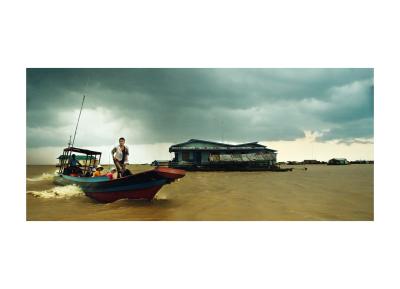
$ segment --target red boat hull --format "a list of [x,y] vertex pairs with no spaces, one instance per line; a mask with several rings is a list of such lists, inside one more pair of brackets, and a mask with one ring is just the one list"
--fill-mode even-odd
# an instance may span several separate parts
[[141,199],[152,200],[157,193],[161,188],[163,186],[156,186],[150,188],[131,191],[113,192],[112,194],[108,193],[100,192],[94,192],[86,193],[86,195],[96,200],[96,201],[106,203],[113,202],[120,199]]
[[94,178],[90,177],[76,177],[65,175],[61,175],[56,176],[54,182],[58,185],[76,185],[80,187],[88,197],[103,203],[113,202],[120,199],[141,199],[152,200],[156,194],[164,185],[169,184],[180,178],[185,177],[185,171],[166,168],[157,168],[152,170],[143,172],[113,180],[110,180],[106,177],[98,177]]
[[157,174],[167,179],[173,180],[184,177],[186,173],[184,170],[169,168],[163,167],[159,167],[153,170],[157,172]]

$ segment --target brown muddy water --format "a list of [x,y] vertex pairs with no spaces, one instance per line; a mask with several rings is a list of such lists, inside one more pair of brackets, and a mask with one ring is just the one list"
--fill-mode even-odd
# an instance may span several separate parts
[[[120,200],[109,204],[100,204],[86,197],[80,189],[74,186],[59,187],[52,184],[52,175],[56,168],[52,166],[27,166],[27,220],[373,220],[373,165],[353,165],[343,166],[309,165],[305,171],[303,166],[294,166],[293,172],[190,172],[180,181],[164,186],[158,193],[153,201]],[[145,171],[153,167],[142,165],[134,165],[129,167],[134,172]]]

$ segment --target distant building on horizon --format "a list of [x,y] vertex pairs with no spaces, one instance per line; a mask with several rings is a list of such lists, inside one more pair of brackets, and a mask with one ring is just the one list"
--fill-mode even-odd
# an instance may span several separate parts
[[287,161],[286,164],[289,165],[302,165],[305,163],[298,161]]
[[374,164],[374,160],[357,160],[353,161],[348,162],[351,164]]
[[333,158],[328,161],[328,165],[348,165],[349,163],[347,159],[345,158]]
[[269,148],[256,142],[245,143],[236,145],[196,139],[191,139],[186,142],[173,145],[169,148],[169,152],[174,153],[174,158],[169,164],[170,167],[186,169],[187,170],[268,170],[276,168],[277,151]]
[[304,159],[303,164],[324,164],[327,162],[315,160],[314,159],[312,160],[305,160]]

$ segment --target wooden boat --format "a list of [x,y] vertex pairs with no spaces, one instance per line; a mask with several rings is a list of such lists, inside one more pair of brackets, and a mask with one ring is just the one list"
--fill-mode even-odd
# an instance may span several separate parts
[[[85,195],[97,201],[105,203],[112,202],[121,199],[141,199],[152,200],[156,194],[164,185],[169,184],[176,180],[185,176],[185,170],[166,168],[159,168],[111,180],[106,176],[94,177],[90,177],[89,174],[95,163],[100,163],[101,153],[73,147],[64,148],[64,153],[60,158],[59,171],[54,178],[54,183],[61,186],[70,185],[76,185],[84,191]],[[82,166],[79,166],[79,176],[73,176],[70,172],[68,163],[72,152],[83,154],[87,156],[86,161]]]
[[80,187],[88,197],[100,202],[113,202],[119,199],[143,199],[152,200],[158,191],[165,185],[185,176],[185,170],[165,168],[159,168],[135,174],[127,174],[120,178],[110,180],[107,176],[91,177],[93,168],[100,164],[101,156],[100,152],[74,147],[75,138],[83,106],[85,99],[84,95],[75,131],[73,140],[71,144],[71,136],[67,148],[63,149],[63,154],[58,158],[59,162],[56,166],[60,169],[54,178],[54,183],[61,186],[70,185],[76,185]]

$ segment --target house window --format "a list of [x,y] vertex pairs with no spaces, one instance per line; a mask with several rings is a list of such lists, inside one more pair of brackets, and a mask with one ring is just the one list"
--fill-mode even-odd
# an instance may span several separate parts
[[190,153],[187,151],[183,151],[182,154],[182,160],[185,161],[189,161],[190,157]]

